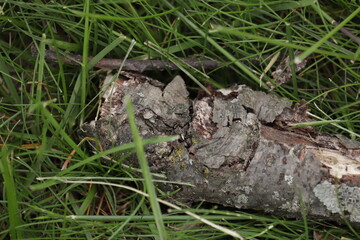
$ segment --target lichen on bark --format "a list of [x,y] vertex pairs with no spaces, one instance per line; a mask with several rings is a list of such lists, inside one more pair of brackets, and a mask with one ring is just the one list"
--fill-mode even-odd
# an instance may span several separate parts
[[[256,209],[291,217],[302,217],[302,208],[312,218],[342,221],[347,216],[351,222],[360,224],[360,160],[359,142],[349,140],[341,136],[333,136],[316,132],[313,128],[305,128],[301,130],[288,129],[288,126],[298,121],[307,121],[306,113],[308,109],[298,105],[291,109],[291,103],[286,99],[262,92],[254,91],[243,85],[214,91],[212,95],[191,100],[183,79],[179,76],[166,86],[155,80],[130,74],[112,83],[105,91],[105,99],[101,109],[101,118],[84,125],[82,136],[96,136],[106,148],[131,141],[131,133],[128,125],[126,112],[122,102],[125,95],[130,95],[135,108],[136,122],[140,132],[144,138],[169,135],[180,135],[179,140],[151,145],[146,148],[148,161],[153,171],[164,173],[169,181],[190,183],[191,187],[166,183],[158,186],[165,191],[180,189],[173,197],[184,202],[205,201],[243,209]],[[134,155],[126,159],[126,164],[137,166],[137,161]],[[337,200],[334,193],[339,193]]]

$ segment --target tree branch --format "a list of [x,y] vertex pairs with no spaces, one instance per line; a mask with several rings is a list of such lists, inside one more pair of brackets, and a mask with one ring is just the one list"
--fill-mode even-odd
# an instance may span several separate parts
[[[163,71],[167,69],[170,70],[179,70],[178,66],[172,62],[159,60],[126,60],[125,63],[122,59],[104,58],[95,64],[95,67],[101,68],[118,69],[123,64],[122,71],[130,71],[137,72],[141,73],[145,71]],[[186,59],[183,59],[182,62],[195,68],[198,69],[210,70],[218,68],[222,66],[220,62],[203,58],[190,58]],[[74,65],[79,65],[82,61],[82,56],[72,53],[67,53],[67,55],[61,55],[60,60],[67,64]],[[54,50],[45,50],[45,59],[51,61],[58,62],[59,58]],[[37,56],[38,52],[35,46],[31,46],[31,51],[33,56]],[[91,61],[94,57],[90,56],[87,61]]]

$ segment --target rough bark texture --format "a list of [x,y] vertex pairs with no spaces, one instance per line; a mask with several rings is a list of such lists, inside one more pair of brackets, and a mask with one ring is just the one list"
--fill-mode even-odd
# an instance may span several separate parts
[[[158,186],[167,191],[182,189],[173,197],[184,202],[205,201],[243,209],[255,209],[287,217],[301,217],[302,206],[310,218],[334,220],[341,222],[344,216],[357,226],[360,222],[360,143],[341,136],[332,136],[315,132],[311,127],[288,130],[288,126],[296,122],[308,120],[306,116],[307,108],[303,105],[298,104],[292,110],[290,101],[270,94],[254,91],[243,85],[215,91],[213,95],[190,101],[183,79],[178,75],[167,87],[158,81],[136,75],[129,74],[113,82],[105,91],[100,119],[84,125],[82,136],[97,136],[105,148],[131,141],[131,135],[127,120],[126,110],[122,100],[126,94],[130,95],[135,108],[138,127],[144,138],[177,134],[181,136],[178,141],[152,145],[147,148],[147,157],[153,171],[164,173],[168,180],[191,183],[194,187],[171,184],[165,184]],[[136,157],[129,157],[127,163],[137,165]]]

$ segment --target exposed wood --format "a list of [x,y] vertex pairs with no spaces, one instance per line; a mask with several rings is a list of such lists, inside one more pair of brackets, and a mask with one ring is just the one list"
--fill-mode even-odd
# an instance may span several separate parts
[[[137,125],[144,138],[177,134],[181,136],[178,141],[147,146],[147,157],[153,171],[164,173],[168,180],[191,183],[194,187],[170,184],[158,185],[165,191],[181,189],[173,198],[185,202],[205,201],[243,209],[255,209],[282,216],[293,217],[301,217],[302,207],[309,218],[342,221],[344,216],[353,224],[360,224],[360,143],[343,137],[317,133],[311,127],[288,130],[288,126],[295,122],[308,120],[306,106],[297,104],[292,110],[290,101],[271,94],[254,91],[243,85],[215,91],[212,96],[206,96],[199,99],[191,100],[181,77],[177,76],[169,85],[163,86],[159,81],[137,77],[127,80],[119,79],[105,90],[105,100],[102,106],[100,119],[84,125],[81,135],[86,136],[96,135],[106,148],[132,141],[125,109],[122,102],[124,96],[129,93],[135,106]],[[127,159],[128,163],[137,166],[137,160],[134,156]]]

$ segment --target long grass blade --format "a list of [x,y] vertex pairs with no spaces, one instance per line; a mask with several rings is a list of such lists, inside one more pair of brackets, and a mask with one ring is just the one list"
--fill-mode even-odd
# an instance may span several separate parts
[[[296,57],[294,61],[296,65],[297,64],[301,62],[307,57],[311,54],[317,49],[325,42],[330,38],[349,22],[351,20],[360,13],[360,7],[353,12],[345,19],[332,30],[327,34],[320,40],[311,46],[303,52],[303,53]],[[319,6],[317,5],[313,5],[314,8],[316,8]]]
[[2,147],[1,154],[0,170],[4,180],[4,184],[6,196],[8,215],[9,220],[8,225],[9,223],[10,237],[12,239],[22,239],[22,231],[20,227],[21,224],[20,213],[18,206],[17,195],[17,188],[14,181],[14,173],[12,165],[9,158],[9,153],[6,145]]
[[162,217],[161,209],[157,200],[157,197],[150,170],[145,154],[143,142],[136,125],[135,120],[135,116],[133,106],[128,95],[127,97],[126,95],[125,100],[129,122],[131,129],[135,146],[136,152],[142,172],[147,192],[148,192],[149,196],[150,203],[155,220],[158,232],[159,239],[164,240],[162,239],[167,239],[167,234]]

